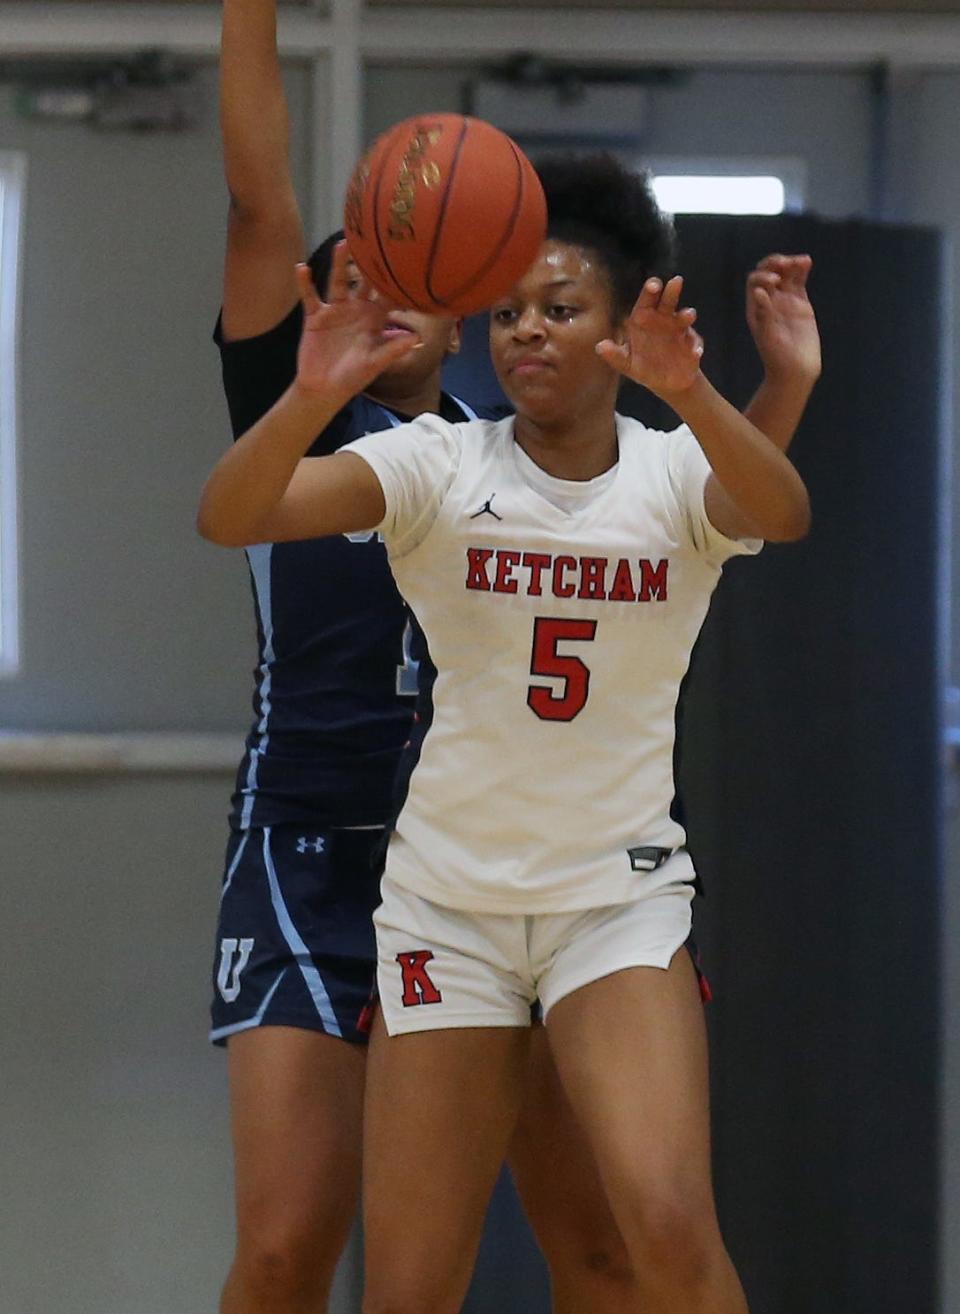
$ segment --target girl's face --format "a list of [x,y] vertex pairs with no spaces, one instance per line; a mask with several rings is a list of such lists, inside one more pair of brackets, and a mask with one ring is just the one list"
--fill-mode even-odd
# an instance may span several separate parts
[[491,308],[490,352],[501,386],[518,413],[547,428],[575,421],[577,416],[602,406],[614,410],[619,378],[595,352],[596,343],[606,338],[618,338],[623,326],[613,319],[611,296],[605,273],[588,250],[549,238],[531,267],[511,291]]
[[[374,382],[378,383],[389,382],[416,387],[430,379],[441,367],[447,356],[459,352],[461,344],[461,319],[439,316],[408,309],[392,309],[388,315],[385,336],[391,338],[415,333],[419,335],[423,347],[397,362]],[[348,258],[346,268],[349,292],[357,292],[363,284],[362,276],[354,261]],[[380,294],[375,294],[376,299],[381,300]]]

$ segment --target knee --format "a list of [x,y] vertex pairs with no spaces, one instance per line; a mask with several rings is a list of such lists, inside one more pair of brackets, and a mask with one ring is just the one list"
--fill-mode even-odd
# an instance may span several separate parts
[[633,1274],[626,1248],[618,1235],[614,1237],[597,1239],[573,1251],[573,1261],[588,1274],[611,1285],[629,1287],[633,1281]]
[[314,1238],[308,1239],[296,1234],[265,1234],[253,1238],[241,1239],[238,1243],[232,1278],[251,1300],[262,1302],[264,1308],[301,1308],[309,1302],[323,1308],[331,1285],[339,1254],[331,1252]]
[[554,1281],[575,1281],[578,1285],[584,1281],[606,1287],[629,1288],[633,1282],[633,1273],[627,1249],[618,1231],[599,1231],[588,1225],[568,1232],[537,1237]]
[[633,1274],[628,1251],[623,1239],[613,1220],[605,1210],[600,1211],[600,1217],[566,1209],[561,1214],[542,1209],[530,1214],[531,1227],[548,1266],[555,1289],[576,1291],[613,1289],[627,1291],[633,1286]]
[[637,1243],[634,1255],[638,1271],[667,1275],[685,1288],[695,1290],[708,1280],[716,1260],[719,1235],[713,1210],[682,1199],[661,1199],[640,1211],[637,1229]]

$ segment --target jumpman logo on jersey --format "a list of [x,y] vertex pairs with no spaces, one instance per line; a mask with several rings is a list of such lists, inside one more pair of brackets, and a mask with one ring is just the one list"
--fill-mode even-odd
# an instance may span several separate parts
[[472,514],[469,518],[474,519],[485,514],[489,514],[500,522],[503,518],[499,514],[492,509],[492,502],[497,493],[493,493],[481,507],[478,511]]

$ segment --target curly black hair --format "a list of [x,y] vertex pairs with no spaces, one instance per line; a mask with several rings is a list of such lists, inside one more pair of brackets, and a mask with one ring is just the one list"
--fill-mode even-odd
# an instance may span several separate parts
[[343,230],[339,229],[329,235],[314,251],[309,257],[307,262],[310,268],[315,288],[321,299],[326,299],[327,293],[327,286],[332,266],[334,250],[338,242],[342,240],[345,235]]
[[647,174],[632,171],[612,154],[598,153],[589,155],[563,154],[546,156],[534,163],[546,196],[548,215],[547,237],[588,249],[598,257],[610,283],[615,315],[619,318],[628,315],[647,277],[668,278],[673,271],[675,256],[675,235],[672,222],[659,211]]

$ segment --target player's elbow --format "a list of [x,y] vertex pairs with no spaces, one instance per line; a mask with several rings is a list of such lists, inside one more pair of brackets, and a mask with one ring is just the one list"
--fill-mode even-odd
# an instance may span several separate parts
[[199,535],[206,540],[219,546],[228,547],[244,547],[254,540],[249,534],[241,532],[241,527],[219,514],[204,498],[199,506],[196,518],[196,528]]
[[228,231],[254,229],[262,225],[269,217],[267,200],[257,190],[228,178],[229,207],[228,212]]
[[796,542],[806,537],[810,530],[812,517],[809,497],[805,488],[801,486],[782,508],[773,527],[766,530],[764,537],[768,542]]
[[228,213],[228,236],[235,241],[256,241],[261,244],[270,243],[278,247],[282,243],[302,246],[301,225],[297,199],[290,186],[268,175],[253,175],[244,178],[228,177],[229,208]]
[[234,546],[228,540],[229,536],[224,531],[223,527],[218,524],[215,518],[211,517],[201,508],[198,512],[196,519],[196,528],[199,535],[207,541],[222,546]]

